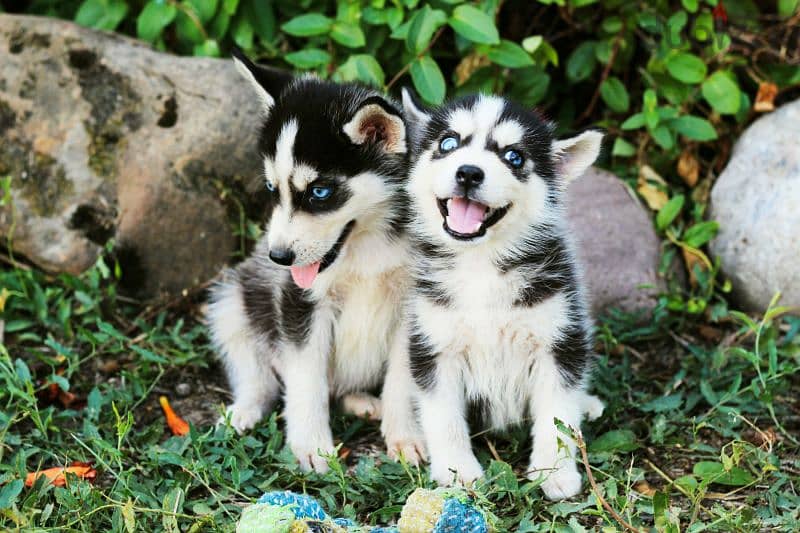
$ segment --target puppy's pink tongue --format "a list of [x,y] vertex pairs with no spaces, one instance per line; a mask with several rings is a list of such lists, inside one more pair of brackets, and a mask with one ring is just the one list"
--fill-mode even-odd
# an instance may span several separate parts
[[294,281],[299,288],[307,289],[311,288],[320,268],[320,262],[316,262],[311,264],[302,266],[294,266],[290,267],[291,274]]
[[447,224],[449,228],[459,233],[466,234],[476,233],[480,228],[487,208],[484,204],[461,197],[455,197],[450,199],[447,203],[448,214],[447,219]]

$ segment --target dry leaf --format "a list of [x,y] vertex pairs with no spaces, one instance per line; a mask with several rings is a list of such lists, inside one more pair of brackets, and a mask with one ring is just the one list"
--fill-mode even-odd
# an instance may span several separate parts
[[97,472],[89,463],[73,462],[71,467],[55,467],[41,471],[28,473],[26,477],[25,484],[26,487],[32,487],[38,478],[43,476],[48,478],[53,485],[61,487],[66,485],[67,481],[66,473],[70,473],[80,478],[91,480],[95,479]]
[[640,169],[638,178],[637,189],[639,193],[645,200],[652,211],[659,211],[668,201],[668,195],[664,190],[653,184],[656,183],[666,186],[666,183],[660,175],[648,165],[643,165]]
[[648,497],[652,497],[658,489],[653,488],[646,480],[642,480],[634,486],[634,489],[641,494]]
[[706,340],[716,343],[720,342],[723,336],[723,332],[719,329],[705,324],[701,324],[697,327],[699,335]]
[[697,287],[697,279],[694,270],[695,265],[700,265],[701,270],[706,268],[704,258],[700,256],[687,247],[682,247],[683,258],[689,275],[689,280],[692,287]]
[[463,85],[472,75],[476,71],[482,67],[490,65],[491,61],[484,55],[473,52],[463,58],[455,68],[454,75],[457,87]]
[[769,82],[760,82],[759,87],[754,105],[754,110],[758,112],[769,112],[775,109],[774,101],[778,92],[778,88],[776,84]]
[[699,177],[699,173],[700,169],[698,160],[694,156],[689,150],[684,150],[679,157],[677,164],[677,172],[688,186],[692,188],[697,184]]
[[164,396],[160,396],[159,402],[164,412],[167,424],[174,435],[183,436],[189,433],[190,429],[189,424],[175,413],[170,405],[168,399]]

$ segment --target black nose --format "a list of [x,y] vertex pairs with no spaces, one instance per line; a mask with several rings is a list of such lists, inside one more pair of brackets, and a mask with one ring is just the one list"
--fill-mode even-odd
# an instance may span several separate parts
[[474,188],[480,185],[484,179],[484,173],[482,169],[473,165],[464,165],[459,167],[456,173],[456,182],[466,189]]
[[288,249],[282,249],[271,249],[269,253],[269,258],[274,262],[280,265],[286,266],[290,266],[293,262],[295,258],[294,252]]

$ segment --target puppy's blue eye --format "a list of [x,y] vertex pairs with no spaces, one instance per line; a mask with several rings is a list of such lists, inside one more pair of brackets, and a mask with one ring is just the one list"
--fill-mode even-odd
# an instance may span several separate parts
[[268,191],[273,192],[276,190],[276,186],[271,182],[267,181],[266,186]]
[[320,186],[316,186],[311,188],[311,192],[314,199],[320,200],[324,200],[330,197],[333,192],[333,188],[331,187]]
[[520,168],[524,163],[524,159],[520,153],[515,150],[509,150],[504,153],[503,157],[512,167],[516,168]]
[[441,152],[449,152],[459,147],[459,140],[455,137],[449,136],[441,140],[439,147]]

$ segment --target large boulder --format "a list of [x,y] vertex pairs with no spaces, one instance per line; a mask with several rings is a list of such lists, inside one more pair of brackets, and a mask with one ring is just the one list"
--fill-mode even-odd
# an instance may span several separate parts
[[720,231],[711,244],[711,251],[721,258],[723,271],[732,279],[736,302],[744,309],[763,312],[776,292],[782,292],[781,304],[800,307],[800,179],[800,100],[796,100],[759,119],[748,128],[735,145],[731,159],[713,187],[711,194],[711,218],[720,223]]
[[592,167],[585,175],[569,185],[567,203],[569,220],[578,240],[578,252],[584,268],[594,310],[600,314],[611,308],[618,308],[630,312],[651,310],[658,292],[664,290],[664,281],[657,273],[660,256],[660,241],[655,232],[650,214],[627,189],[623,182],[611,173]]
[[142,297],[166,292],[176,292],[211,278],[228,258],[235,244],[223,191],[238,188],[259,174],[255,135],[259,111],[258,104],[229,61],[203,58],[181,58],[153,51],[148,46],[126,37],[89,30],[68,22],[46,18],[0,15],[0,177],[10,176],[11,203],[0,208],[0,233],[11,236],[14,250],[48,271],[79,273],[94,263],[112,236],[126,285]]

